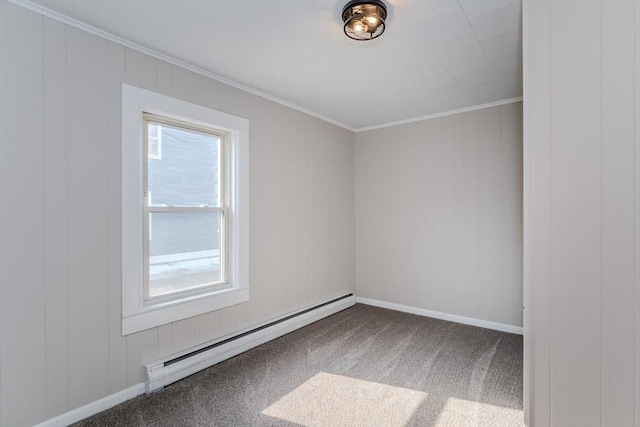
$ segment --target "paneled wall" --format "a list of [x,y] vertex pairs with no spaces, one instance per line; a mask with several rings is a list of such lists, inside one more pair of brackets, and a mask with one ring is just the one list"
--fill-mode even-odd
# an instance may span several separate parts
[[525,47],[529,54],[525,72],[529,77],[525,101],[529,106],[526,154],[528,161],[528,260],[528,322],[525,337],[530,356],[529,387],[526,391],[531,426],[640,426],[640,286],[636,257],[639,249],[639,192],[640,114],[639,21],[640,4],[636,1],[554,1],[528,1],[524,18],[529,31]]
[[[330,298],[355,291],[353,134],[346,130],[54,21],[5,1],[0,1],[0,286],[0,426],[32,425],[144,381],[143,364]],[[121,251],[120,202],[122,182],[120,176],[120,84],[124,82],[250,119],[251,195],[250,302],[128,336],[121,337]]]
[[516,103],[356,134],[356,222],[357,296],[513,326],[522,326],[522,104]]

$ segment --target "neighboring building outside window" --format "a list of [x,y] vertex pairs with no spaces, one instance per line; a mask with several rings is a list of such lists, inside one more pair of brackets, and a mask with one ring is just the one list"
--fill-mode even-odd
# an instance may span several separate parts
[[150,124],[147,131],[147,140],[148,152],[149,158],[156,159],[162,159],[162,126],[158,124]]
[[123,335],[211,311],[248,300],[248,121],[203,107],[123,84],[123,134],[122,147],[123,171]]

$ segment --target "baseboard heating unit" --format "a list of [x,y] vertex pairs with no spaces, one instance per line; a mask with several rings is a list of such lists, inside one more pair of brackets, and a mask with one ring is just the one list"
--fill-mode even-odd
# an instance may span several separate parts
[[317,305],[313,306],[237,333],[229,337],[225,337],[218,341],[166,359],[162,359],[146,365],[147,375],[146,392],[150,393],[161,389],[165,386],[177,381],[220,362],[279,337],[350,307],[356,303],[355,294],[351,293]]

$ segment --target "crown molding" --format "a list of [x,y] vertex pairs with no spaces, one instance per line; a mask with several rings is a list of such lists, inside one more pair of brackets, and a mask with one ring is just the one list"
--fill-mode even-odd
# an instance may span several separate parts
[[504,100],[487,103],[444,112],[407,119],[400,120],[372,126],[359,128],[355,129],[354,132],[358,133],[406,124],[443,117],[467,112],[504,105],[523,101],[523,97],[517,97]]
[[97,36],[112,42],[134,50],[217,81],[287,107],[301,112],[350,131],[355,132],[354,128],[346,124],[287,101],[225,77],[198,67],[136,43],[70,17],[28,0],[6,0],[9,2],[60,22]]

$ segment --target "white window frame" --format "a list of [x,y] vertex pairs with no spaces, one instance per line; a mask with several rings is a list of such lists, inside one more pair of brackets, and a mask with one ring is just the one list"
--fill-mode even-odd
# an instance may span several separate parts
[[[249,301],[249,124],[248,120],[122,83],[122,336],[244,302]],[[229,283],[224,287],[196,293],[179,293],[172,298],[145,301],[144,296],[145,261],[144,256],[144,220],[145,216],[144,195],[145,166],[144,143],[144,112],[201,127],[217,129],[226,134],[225,175],[228,210],[227,229],[228,266],[227,277]]]

